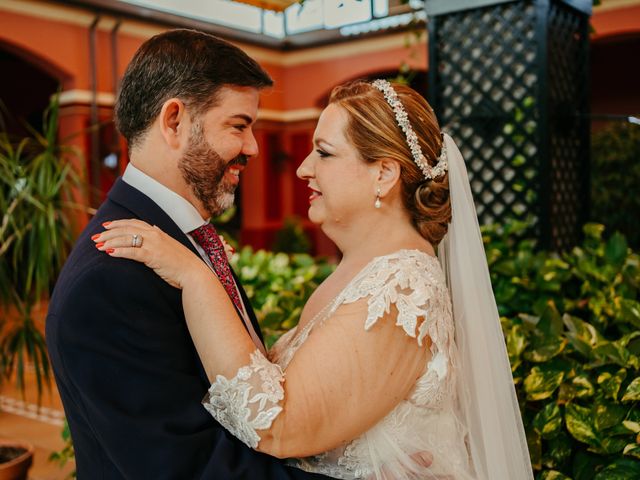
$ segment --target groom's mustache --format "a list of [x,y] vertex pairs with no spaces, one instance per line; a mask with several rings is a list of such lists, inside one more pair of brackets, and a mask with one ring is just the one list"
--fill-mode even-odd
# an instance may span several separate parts
[[244,154],[240,154],[230,162],[229,161],[228,166],[238,165],[243,166],[243,167],[247,165],[248,161],[248,157]]

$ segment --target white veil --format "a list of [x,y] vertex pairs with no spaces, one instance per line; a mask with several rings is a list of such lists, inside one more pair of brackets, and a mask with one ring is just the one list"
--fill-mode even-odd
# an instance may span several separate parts
[[452,138],[444,133],[449,173],[449,185],[452,208],[452,220],[447,234],[439,246],[438,255],[446,276],[453,306],[456,341],[460,358],[459,387],[458,393],[463,420],[468,431],[468,441],[472,462],[479,479],[484,480],[533,480],[533,475],[522,421],[514,386],[510,365],[493,293],[480,230],[463,157]]

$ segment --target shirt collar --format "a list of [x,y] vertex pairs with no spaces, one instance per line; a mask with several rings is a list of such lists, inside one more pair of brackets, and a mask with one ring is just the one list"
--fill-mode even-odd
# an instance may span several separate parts
[[122,178],[126,183],[135,188],[147,196],[153,201],[173,220],[183,233],[188,233],[208,222],[203,219],[195,207],[186,199],[129,163],[126,168]]

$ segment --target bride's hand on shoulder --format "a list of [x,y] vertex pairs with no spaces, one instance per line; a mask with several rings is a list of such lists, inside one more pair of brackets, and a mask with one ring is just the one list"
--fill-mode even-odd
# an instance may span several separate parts
[[92,237],[97,249],[113,257],[126,258],[143,263],[155,271],[161,278],[174,287],[182,289],[189,280],[200,275],[210,275],[209,269],[195,254],[178,241],[165,233],[159,228],[137,219],[109,221],[103,224],[106,230]]

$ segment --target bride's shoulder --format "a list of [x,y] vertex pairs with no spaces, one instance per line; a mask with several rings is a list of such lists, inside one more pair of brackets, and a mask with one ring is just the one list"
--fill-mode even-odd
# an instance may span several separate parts
[[410,287],[420,285],[427,285],[446,288],[446,280],[439,262],[438,258],[426,252],[415,249],[403,249],[389,254],[373,258],[360,274],[357,283],[368,285],[374,284],[383,285],[390,282],[400,282],[402,286]]
[[361,272],[343,293],[340,304],[352,304],[366,298],[367,318],[365,325],[366,331],[386,315],[394,312],[395,323],[403,327],[406,333],[417,340],[420,345],[433,322],[419,322],[419,318],[432,320],[438,318],[446,319],[449,308],[449,298],[445,278],[437,258],[419,250],[401,250],[390,254],[374,258]]

